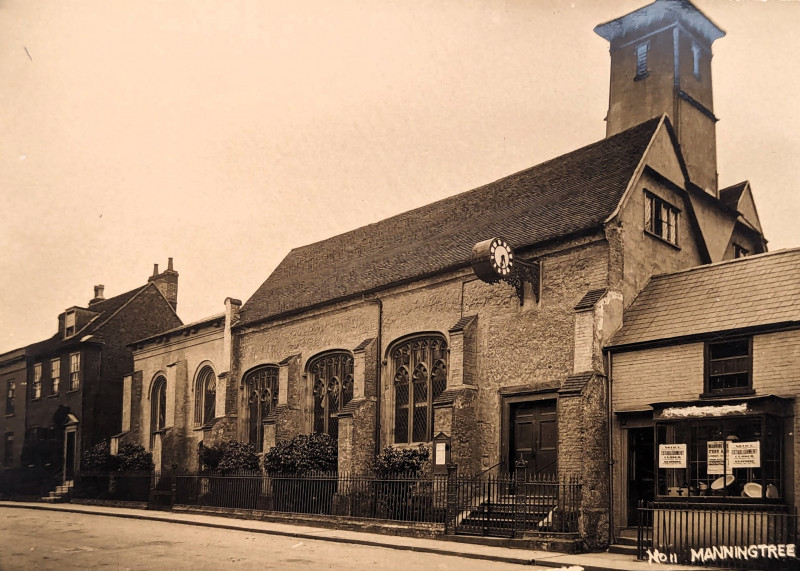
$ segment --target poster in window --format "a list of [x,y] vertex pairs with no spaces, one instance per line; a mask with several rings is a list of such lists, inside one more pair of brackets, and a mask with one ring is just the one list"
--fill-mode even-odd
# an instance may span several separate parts
[[724,461],[725,447],[725,441],[707,441],[707,475],[722,475],[724,472],[729,475],[732,474],[732,465],[730,457],[730,448],[728,448],[728,454],[727,465]]
[[685,468],[686,466],[687,451],[686,444],[682,443],[683,444],[659,444],[659,468]]
[[729,457],[731,468],[756,468],[760,467],[760,441],[747,441],[745,442],[733,442],[729,443]]

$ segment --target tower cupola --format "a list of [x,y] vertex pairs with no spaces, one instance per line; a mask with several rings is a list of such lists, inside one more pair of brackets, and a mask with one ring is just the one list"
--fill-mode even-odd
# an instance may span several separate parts
[[712,43],[726,34],[688,0],[657,0],[651,4],[621,17],[595,27],[595,32],[610,42],[611,65],[607,136],[613,135],[652,118],[666,113],[673,125],[685,160],[691,181],[713,195],[717,195],[716,146],[715,125],[717,121],[713,108],[711,69]]

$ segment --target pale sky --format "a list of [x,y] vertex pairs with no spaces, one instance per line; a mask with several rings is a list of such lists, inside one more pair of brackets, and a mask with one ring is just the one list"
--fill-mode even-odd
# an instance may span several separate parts
[[[178,313],[185,323],[221,312],[226,296],[247,300],[291,248],[311,243],[492,181],[603,138],[608,100],[609,44],[593,32],[593,27],[647,4],[648,0],[304,0],[296,1],[238,0],[0,0],[0,180],[4,207],[0,219],[0,353],[47,338],[56,332],[58,313],[90,301],[94,284],[104,284],[107,298],[143,285],[157,262],[162,270],[171,256],[180,275]],[[800,160],[800,82],[796,75],[800,41],[800,2],[784,0],[698,0],[694,3],[728,34],[715,43],[713,64],[720,186],[750,179],[770,250],[799,246],[800,193],[796,173]]]

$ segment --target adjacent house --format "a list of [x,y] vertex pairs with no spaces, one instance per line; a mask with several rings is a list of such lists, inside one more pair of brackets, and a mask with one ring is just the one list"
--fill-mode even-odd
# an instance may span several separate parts
[[40,477],[59,482],[70,482],[79,466],[81,453],[92,445],[120,432],[123,378],[133,367],[133,356],[127,344],[143,337],[182,325],[176,313],[178,277],[170,258],[167,270],[159,274],[158,265],[145,285],[125,293],[108,298],[104,298],[104,285],[95,286],[94,296],[86,306],[71,306],[59,315],[57,332],[50,339],[27,347],[25,353],[27,364],[26,377],[12,397],[15,402],[24,401],[24,440],[21,448],[14,446],[21,454],[21,466],[35,470]]
[[800,387],[800,249],[791,249],[708,265],[653,277],[625,314],[623,328],[613,336],[607,348],[610,373],[613,448],[614,524],[619,527],[636,524],[636,507],[641,500],[683,500],[701,511],[722,503],[739,504],[740,509],[767,504],[798,506],[800,483],[796,476],[800,459],[796,439],[798,411],[796,400]]

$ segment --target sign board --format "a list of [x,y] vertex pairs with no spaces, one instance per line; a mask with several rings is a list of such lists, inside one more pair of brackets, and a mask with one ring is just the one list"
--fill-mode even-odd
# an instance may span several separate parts
[[446,455],[447,443],[445,442],[437,442],[435,446],[435,451],[434,456],[436,465],[445,465],[447,457]]
[[659,468],[686,468],[687,450],[685,442],[681,444],[659,444]]
[[724,460],[725,456],[725,441],[719,440],[721,441],[707,441],[707,475],[722,475],[726,467],[728,469],[724,472],[729,475],[732,474],[732,466],[729,455],[726,465]]
[[750,441],[748,442],[731,442],[728,444],[729,448],[728,455],[731,467],[734,468],[756,468],[760,467],[760,441]]

